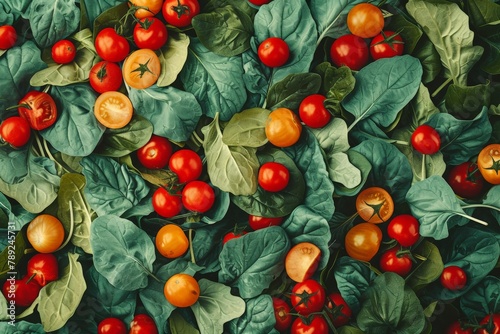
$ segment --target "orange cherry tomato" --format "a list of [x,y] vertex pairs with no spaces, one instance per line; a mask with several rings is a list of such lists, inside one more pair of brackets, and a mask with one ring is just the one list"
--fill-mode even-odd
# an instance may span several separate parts
[[127,125],[133,117],[133,107],[129,98],[123,93],[115,91],[109,91],[101,94],[97,99],[94,106],[94,115],[100,123],[108,128],[115,129],[121,128]]
[[148,17],[152,17],[159,13],[161,11],[163,3],[163,0],[131,0],[128,2],[130,7],[131,6],[143,7],[136,10],[134,14],[136,18],[140,19]]
[[26,231],[28,240],[34,249],[40,253],[51,253],[55,251],[63,244],[65,233],[63,225],[57,217],[47,214],[40,214],[30,222]]
[[196,303],[200,295],[200,288],[198,283],[196,279],[189,275],[182,273],[178,273],[180,274],[175,274],[170,278],[167,281],[164,286],[164,295],[168,302],[177,307],[189,307]]
[[183,230],[178,225],[172,224],[167,224],[160,229],[157,233],[155,240],[156,247],[160,254],[167,258],[177,258],[183,255],[187,250],[189,246],[189,242]]
[[277,108],[270,113],[265,125],[265,134],[270,143],[278,147],[288,147],[294,144],[299,140],[302,130],[302,125],[298,116],[291,110],[287,108]]
[[315,244],[308,242],[302,242],[293,246],[288,252],[285,259],[285,269],[288,276],[295,282],[302,282],[311,277],[317,269],[321,256],[321,250]]
[[161,66],[159,57],[157,56],[155,52],[149,49],[140,49],[131,53],[125,60],[122,67],[123,78],[127,85],[136,89],[144,89],[150,87],[157,81],[161,71]]
[[392,197],[387,191],[379,187],[369,187],[359,193],[356,199],[356,209],[360,217],[367,222],[376,223],[376,224],[385,222],[389,220],[394,212],[394,203]]
[[384,26],[384,17],[381,9],[374,5],[369,3],[361,3],[354,6],[349,12],[347,16],[347,25],[352,34],[364,38],[370,38],[374,37],[379,34],[382,30]]
[[370,261],[375,256],[379,249],[382,239],[382,231],[377,225],[367,222],[363,222],[351,228],[346,235],[345,240],[345,247],[348,255],[355,259],[363,261]]
[[479,170],[483,177],[486,181],[492,184],[500,184],[500,144],[497,143],[488,145],[481,150],[478,156],[477,163]]

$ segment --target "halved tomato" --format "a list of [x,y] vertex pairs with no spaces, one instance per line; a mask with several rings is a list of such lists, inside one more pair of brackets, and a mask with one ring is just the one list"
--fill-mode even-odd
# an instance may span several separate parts
[[127,125],[130,121],[133,115],[133,107],[129,98],[123,93],[115,91],[110,91],[101,94],[97,99],[94,106],[94,115],[100,123],[108,128],[115,129],[121,128]]

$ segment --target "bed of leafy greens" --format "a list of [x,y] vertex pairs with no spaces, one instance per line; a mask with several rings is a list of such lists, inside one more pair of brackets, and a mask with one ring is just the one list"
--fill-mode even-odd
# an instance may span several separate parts
[[[347,33],[346,14],[359,0],[275,0],[258,8],[239,0],[201,0],[202,11],[193,21],[193,28],[182,31],[170,27],[168,44],[159,51],[163,72],[156,85],[144,90],[126,89],[136,113],[128,126],[114,131],[99,126],[92,111],[97,95],[87,82],[90,68],[99,60],[92,42],[97,30],[117,24],[128,8],[124,0],[0,0],[0,24],[13,24],[21,35],[16,47],[0,54],[0,115],[3,120],[14,111],[5,111],[31,89],[43,89],[47,84],[61,114],[55,126],[39,132],[24,149],[0,148],[0,203],[1,249],[7,248],[7,221],[16,223],[16,262],[21,269],[31,249],[25,237],[25,225],[41,212],[57,215],[64,224],[70,243],[57,253],[63,276],[17,317],[16,328],[0,321],[1,333],[95,333],[99,321],[112,315],[129,323],[135,313],[149,313],[162,333],[274,333],[274,317],[271,296],[286,294],[292,284],[284,272],[284,257],[292,245],[306,240],[320,246],[322,257],[316,276],[330,291],[339,290],[354,312],[350,324],[337,329],[338,333],[418,333],[443,333],[445,326],[456,319],[479,321],[485,314],[500,313],[499,293],[500,215],[497,211],[471,204],[500,207],[500,186],[493,186],[477,201],[464,201],[455,195],[443,177],[451,166],[473,159],[486,144],[500,142],[500,2],[496,0],[387,0],[381,5],[387,15],[385,28],[400,32],[405,42],[405,55],[373,62],[357,72],[330,64],[328,49],[334,39]],[[171,180],[172,174],[164,170],[145,170],[138,165],[133,152],[146,143],[152,133],[169,138],[174,143],[197,150],[206,163],[203,177],[216,188],[216,204],[206,215],[188,215],[175,223],[193,231],[193,254],[169,261],[155,251],[153,236],[166,221],[155,214],[150,199],[155,188]],[[343,247],[344,234],[360,220],[348,219],[355,211],[353,201],[361,188],[378,185],[389,191],[396,204],[396,213],[412,213],[420,220],[423,239],[412,250],[420,259],[406,279],[394,274],[380,274],[375,268],[347,256]],[[267,143],[263,125],[270,111],[281,106],[296,110],[303,98],[316,92],[327,96],[326,104],[335,117],[324,129],[304,129],[299,142],[282,150]],[[163,298],[163,282],[177,272],[187,272],[198,278],[202,296],[190,309],[176,309]],[[265,161],[278,161],[290,168],[291,184],[282,192],[270,194],[257,187],[257,167]],[[261,65],[256,52],[258,44],[270,35],[284,38],[292,53],[286,65],[272,70]],[[424,122],[436,128],[442,137],[441,152],[425,158],[408,145],[413,130]],[[222,235],[237,228],[247,228],[248,213],[264,216],[287,216],[282,226],[255,231],[222,246]],[[463,266],[469,278],[466,288],[458,291],[444,290],[437,281],[443,266],[452,264]],[[59,66],[50,60],[49,46],[69,36],[78,46],[76,61]],[[0,280],[7,278],[7,251],[0,254]],[[6,302],[0,294],[0,317],[7,319]],[[490,223],[485,227],[468,220],[471,215]]]

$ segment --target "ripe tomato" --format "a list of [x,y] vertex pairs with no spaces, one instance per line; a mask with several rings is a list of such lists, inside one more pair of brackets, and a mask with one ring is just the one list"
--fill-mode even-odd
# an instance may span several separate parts
[[259,46],[257,51],[260,61],[265,65],[272,68],[283,66],[287,62],[289,58],[290,52],[288,45],[283,39],[276,37],[269,37],[262,42]]
[[333,292],[328,295],[326,303],[326,307],[328,308],[329,315],[332,321],[333,325],[337,328],[346,325],[349,321],[352,315],[352,311],[342,296],[339,292]]
[[308,315],[315,312],[319,312],[322,310],[326,300],[326,293],[322,285],[317,281],[313,279],[307,279],[302,282],[298,282],[293,286],[292,291],[290,298],[292,306],[299,314],[304,315]]
[[145,167],[151,169],[160,169],[165,167],[168,163],[171,157],[173,149],[171,143],[167,138],[155,135],[153,135],[147,143],[137,151],[137,156],[140,163]]
[[94,65],[90,71],[89,76],[89,81],[92,88],[99,93],[102,93],[110,91],[117,91],[120,87],[123,81],[121,68],[115,63],[110,62],[106,61],[100,61]]
[[28,261],[27,266],[27,276],[31,277],[39,283],[42,287],[49,283],[58,279],[59,277],[59,271],[58,262],[56,256],[50,253],[44,254],[40,253],[35,255]]
[[215,201],[215,193],[212,187],[207,183],[203,181],[195,180],[187,183],[184,187],[182,191],[182,202],[185,208],[188,210],[196,212],[201,213],[207,212],[213,205]]
[[4,120],[0,125],[0,137],[2,140],[16,148],[22,147],[29,141],[31,134],[31,128],[29,122],[25,119],[19,116],[13,116]]
[[172,194],[166,189],[162,187],[158,187],[153,194],[152,199],[152,203],[154,211],[159,215],[165,218],[171,218],[177,215],[181,212],[182,208],[182,202],[180,194]]
[[290,176],[289,172],[286,166],[282,164],[275,162],[266,162],[259,167],[258,178],[258,182],[261,187],[265,190],[271,192],[278,192],[286,188],[288,184]]
[[371,38],[379,34],[382,30],[384,26],[384,17],[382,11],[376,6],[372,4],[368,3],[360,3],[351,8],[347,16],[347,26],[351,33],[362,38]]
[[188,149],[181,149],[173,153],[169,161],[169,169],[177,175],[179,183],[186,183],[198,179],[201,175],[203,167],[202,159],[200,157],[195,151]]
[[164,295],[168,302],[177,307],[189,307],[196,303],[199,297],[200,293],[200,288],[198,283],[196,279],[189,275],[182,273],[178,273],[180,274],[175,274],[170,278],[167,281],[164,286]]
[[149,49],[140,49],[131,53],[125,60],[123,64],[122,71],[124,81],[131,87],[137,89],[144,89],[149,87],[156,83],[160,74],[161,68],[160,60],[159,59],[155,52]]
[[226,233],[223,238],[222,243],[224,244],[233,239],[237,239],[248,233],[245,231],[238,232],[232,231],[227,233]]
[[7,279],[2,287],[2,291],[7,301],[15,301],[15,305],[19,307],[27,307],[31,305],[38,296],[40,291],[42,287],[38,283],[37,281],[32,279],[30,281],[30,276],[26,275],[21,279]]
[[99,324],[98,327],[98,334],[128,334],[128,331],[125,323],[120,319],[112,317],[111,317],[103,319]]
[[270,113],[266,121],[265,128],[265,134],[270,143],[278,147],[288,147],[293,145],[299,140],[302,130],[302,126],[298,117],[293,111],[287,108],[277,108]]
[[329,334],[329,329],[328,324],[324,318],[320,315],[315,314],[310,318],[297,317],[292,324],[291,330],[290,334]]
[[384,272],[392,272],[396,273],[401,276],[405,276],[411,271],[413,263],[410,257],[407,253],[400,253],[399,247],[393,247],[382,254],[379,261],[380,269]]
[[486,181],[492,184],[500,184],[500,144],[489,144],[481,150],[478,156],[477,163],[480,171],[482,175]]
[[256,6],[260,6],[271,2],[273,0],[249,0],[250,3]]
[[58,218],[49,214],[38,214],[29,224],[26,232],[28,240],[34,249],[40,253],[51,253],[57,250],[63,243],[65,235],[64,227]]
[[280,332],[283,332],[290,328],[292,321],[292,316],[290,313],[291,309],[288,303],[282,299],[277,297],[272,297],[274,312],[275,317],[276,321],[274,328]]
[[321,250],[315,244],[308,242],[300,242],[293,246],[287,253],[285,260],[285,270],[290,279],[296,282],[302,282],[310,278],[315,272],[318,266],[321,256]]
[[449,172],[447,177],[447,181],[455,193],[457,195],[463,198],[470,199],[476,198],[483,193],[484,185],[484,179],[479,171],[478,165],[473,162],[465,162],[453,167]]
[[356,210],[360,217],[367,222],[378,224],[388,221],[391,217],[394,211],[394,203],[390,194],[383,188],[373,186],[375,187],[368,187],[359,193],[356,199]]
[[383,58],[389,58],[402,55],[404,50],[404,43],[402,37],[398,34],[392,31],[382,31],[381,33],[373,38],[370,43],[370,53],[373,59],[375,60]]
[[178,226],[178,225],[172,224],[165,225],[157,232],[155,240],[156,247],[160,254],[167,258],[171,259],[180,257],[188,250],[189,246],[189,241],[181,227]]
[[271,226],[276,226],[281,224],[283,220],[283,217],[266,217],[251,215],[250,213],[249,218],[249,225],[253,230],[257,230],[265,228]]
[[464,270],[457,266],[449,266],[444,268],[442,272],[440,277],[440,281],[443,287],[450,290],[459,290],[465,287],[467,280],[467,276]]
[[401,246],[405,247],[409,247],[413,245],[418,241],[420,237],[419,230],[419,223],[417,219],[411,215],[407,214],[400,214],[402,215],[395,216],[389,223],[387,227],[388,236],[391,238],[396,240]]
[[463,328],[461,322],[459,321],[454,321],[447,329],[446,334],[473,334],[474,332],[472,328]]
[[500,314],[488,314],[478,323],[486,327],[477,330],[476,333],[479,334],[500,334]]
[[132,118],[133,114],[133,107],[129,98],[123,93],[116,91],[109,91],[101,94],[96,100],[94,107],[94,114],[97,120],[103,125],[108,128],[115,129],[122,128],[128,124]]
[[132,6],[141,7],[136,10],[134,14],[137,19],[141,19],[147,17],[152,17],[159,13],[161,11],[163,3],[163,0],[129,0],[129,6]]
[[19,101],[18,108],[19,115],[24,118],[29,122],[32,129],[38,130],[42,130],[49,127],[54,124],[57,119],[57,110],[56,103],[50,95],[44,92],[38,91],[30,91]]
[[0,26],[0,50],[6,50],[12,48],[15,44],[17,40],[17,33],[14,27],[10,25],[4,25]]
[[190,25],[192,20],[194,16],[198,15],[200,11],[200,6],[198,0],[165,0],[163,4],[162,11],[163,16],[166,22],[171,25],[175,27],[181,28]]
[[303,99],[299,106],[299,116],[301,120],[306,125],[312,128],[321,128],[328,124],[331,118],[331,113],[325,108],[324,103],[326,97],[320,94],[313,94]]
[[116,63],[121,61],[126,58],[130,51],[130,46],[126,38],[122,36],[118,35],[115,29],[111,28],[103,28],[97,35],[95,39],[95,47],[98,55],[104,60]]
[[149,17],[141,19],[135,26],[133,33],[133,37],[134,41],[138,48],[156,50],[160,48],[167,42],[168,36],[168,32],[166,26],[158,19],[154,17]]
[[370,261],[378,251],[382,240],[382,232],[377,225],[365,222],[356,225],[349,230],[345,238],[345,248],[348,255],[353,258],[362,261]]
[[65,64],[69,63],[73,61],[76,55],[76,47],[70,40],[64,39],[55,43],[52,47],[51,52],[52,58],[56,63],[61,64]]
[[130,330],[127,334],[158,334],[158,330],[154,321],[149,315],[145,314],[136,314],[133,319],[130,325]]
[[422,154],[426,154],[431,155],[437,153],[440,149],[441,143],[441,139],[439,133],[432,127],[426,124],[424,124],[417,127],[413,133],[411,137],[411,143],[413,148]]
[[359,70],[367,64],[369,59],[369,47],[363,38],[350,34],[346,34],[336,39],[332,44],[330,48],[330,56],[334,64],[339,67],[342,66],[346,66],[355,71]]

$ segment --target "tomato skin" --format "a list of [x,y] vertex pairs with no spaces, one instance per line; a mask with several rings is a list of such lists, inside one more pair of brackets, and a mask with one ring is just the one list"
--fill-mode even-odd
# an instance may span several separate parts
[[302,126],[298,117],[293,111],[287,108],[277,108],[270,113],[266,121],[265,128],[265,134],[270,143],[278,147],[288,147],[293,145],[299,140],[302,130]]
[[433,155],[439,151],[441,144],[441,139],[439,133],[432,127],[426,124],[424,124],[417,127],[413,133],[411,137],[411,143],[413,148],[423,154]]
[[167,138],[156,135],[152,135],[150,139],[147,144],[146,144],[137,151],[137,156],[140,163],[145,167],[149,169],[160,169],[166,167],[171,157],[173,150],[172,144],[170,142]]
[[396,240],[401,246],[406,247],[411,247],[420,239],[419,228],[420,225],[418,221],[414,216],[407,214],[402,214],[392,218],[387,227],[388,236],[391,238]]
[[273,0],[249,0],[250,3],[256,6],[259,6],[270,3]]
[[384,272],[393,272],[403,277],[407,275],[411,271],[413,263],[411,259],[408,254],[403,254],[398,257],[399,247],[393,247],[382,254],[379,261],[380,269]]
[[203,181],[195,180],[187,183],[184,187],[182,191],[182,202],[185,208],[188,210],[200,213],[203,213],[209,210],[213,205],[215,201],[215,193],[212,187],[207,183]]
[[283,221],[284,217],[266,217],[251,215],[250,213],[249,218],[249,225],[253,230],[257,230],[265,228],[271,226],[275,226],[280,225]]
[[447,329],[446,334],[472,334],[475,332],[471,329],[473,328],[462,328],[462,323],[461,325],[460,321],[454,321]]
[[311,321],[306,323],[301,317],[296,318],[292,324],[291,330],[290,334],[329,334],[329,329],[328,324],[324,318],[320,315],[314,315],[311,320]]
[[138,48],[156,50],[160,48],[167,42],[168,36],[168,32],[166,26],[158,19],[154,17],[141,19],[135,26],[133,33],[133,37],[134,41]]
[[[326,307],[334,313],[328,313],[332,321],[333,325],[337,328],[345,325],[349,322],[352,315],[352,311],[342,296],[339,292],[331,292],[328,296],[326,303]],[[335,308],[341,308],[339,312],[334,311]]]
[[322,310],[326,300],[326,293],[322,285],[317,281],[313,279],[309,279],[299,282],[294,285],[292,289],[292,293],[290,297],[291,303],[295,311],[302,315],[306,316],[314,312],[319,312]]
[[330,56],[334,64],[339,67],[342,66],[346,66],[355,71],[359,70],[367,64],[369,59],[369,49],[367,44],[363,38],[350,34],[346,34],[336,39],[332,44],[330,50]]
[[382,11],[376,6],[372,4],[368,3],[360,3],[351,8],[347,16],[347,26],[351,33],[362,38],[371,38],[375,36],[381,32],[384,26],[384,17]]
[[15,305],[19,307],[27,307],[31,305],[35,300],[37,298],[42,287],[38,283],[37,281],[32,279],[30,281],[30,276],[26,275],[20,279],[9,280],[11,279],[6,280],[2,288],[2,291],[7,301],[15,301]]
[[244,231],[238,232],[231,231],[231,232],[226,233],[223,238],[222,243],[225,244],[229,241],[235,239],[239,238],[248,233],[249,232]]
[[284,65],[288,60],[290,55],[290,50],[288,44],[282,39],[278,37],[269,37],[262,42],[259,46],[257,52],[259,58],[262,63],[267,66],[273,68],[280,67]]
[[261,187],[265,190],[271,192],[277,192],[281,191],[286,188],[289,182],[290,175],[287,167],[282,164],[275,162],[266,162],[259,167],[258,178],[258,182]]
[[145,314],[139,314],[135,315],[130,325],[130,330],[128,334],[158,334],[158,330],[154,321],[149,315]]
[[285,260],[285,270],[289,278],[296,282],[302,282],[312,277],[318,267],[321,257],[321,249],[316,245],[309,242],[300,242],[293,246],[287,253]]
[[101,321],[98,326],[98,334],[127,334],[128,332],[126,326],[126,324],[120,319],[112,317],[108,318],[106,318]]
[[[478,323],[481,325],[485,325],[486,327],[487,328],[478,329],[476,333],[479,334],[500,334],[500,314],[488,314]],[[490,322],[490,318],[492,318],[491,323],[492,321],[492,327],[488,329],[488,325]]]
[[170,194],[169,191],[162,187],[158,187],[153,194],[152,199],[152,203],[154,211],[159,215],[165,218],[171,218],[177,215],[181,212],[183,207],[181,198],[180,194]]
[[160,74],[161,68],[160,60],[159,59],[155,52],[150,49],[140,49],[131,53],[125,60],[123,64],[122,71],[123,78],[127,85],[136,89],[144,89],[149,87],[156,83]]
[[500,183],[500,144],[496,143],[488,145],[482,149],[478,155],[477,163],[479,168],[479,170],[483,177],[488,183],[496,185]]
[[169,169],[177,175],[179,183],[186,183],[198,179],[201,175],[203,167],[202,159],[195,151],[188,149],[181,149],[173,153],[169,161]]
[[31,277],[38,282],[40,286],[44,286],[49,283],[58,279],[59,277],[59,270],[57,258],[53,254],[49,253],[45,254],[42,253],[34,255],[28,262],[27,265],[27,276]]
[[440,279],[441,285],[445,288],[452,291],[457,290],[464,288],[467,282],[467,276],[464,270],[457,266],[449,266],[445,268],[441,274]]
[[115,29],[111,28],[103,28],[97,35],[95,39],[95,46],[97,53],[102,59],[107,61],[116,63],[122,61],[126,58],[130,51],[130,46],[126,38],[122,36],[118,35]]
[[275,317],[276,321],[274,328],[281,332],[286,331],[291,325],[293,319],[290,313],[291,309],[289,304],[281,298],[276,297],[272,297],[274,312]]
[[195,278],[187,274],[179,273],[180,274],[175,274],[166,281],[164,288],[164,295],[168,302],[177,307],[189,307],[196,303],[199,297],[200,293],[200,288],[198,283]]
[[0,50],[6,50],[12,48],[15,44],[17,40],[17,33],[14,27],[10,25],[4,25],[0,26]]
[[0,125],[0,138],[14,147],[19,148],[27,144],[31,136],[31,128],[29,123],[26,119],[19,116],[13,116],[4,120]]
[[61,64],[65,64],[69,63],[73,61],[76,55],[76,48],[74,44],[69,40],[65,39],[57,42],[52,46],[51,52],[52,58],[56,63]]
[[348,255],[353,258],[362,261],[370,261],[378,251],[382,240],[382,230],[376,225],[371,223],[365,222],[356,225],[349,230],[345,238],[345,248]]
[[479,171],[477,164],[473,162],[465,162],[455,166],[448,172],[447,181],[457,196],[468,199],[473,199],[478,197],[482,194],[484,187],[484,179]]
[[312,128],[322,128],[330,122],[331,118],[331,113],[325,108],[324,103],[326,97],[320,94],[313,94],[303,99],[299,106],[299,116],[301,120],[306,125]]
[[156,234],[155,243],[157,249],[161,255],[167,258],[172,259],[177,258],[183,255],[188,250],[189,246],[189,242],[183,230],[178,225],[172,224],[167,224],[162,227]]
[[394,212],[394,203],[390,194],[384,189],[380,187],[373,186],[365,189],[358,194],[356,198],[356,209],[358,214],[364,221],[377,224],[385,222],[389,220]]
[[97,120],[103,125],[108,128],[115,129],[123,128],[125,126],[131,121],[133,114],[133,107],[131,102],[127,95],[117,91],[109,91],[101,94],[96,100],[94,106],[94,114]]
[[161,11],[163,3],[163,0],[130,0],[129,2],[129,6],[144,7],[146,8],[139,8],[135,11],[134,16],[138,19],[140,19],[148,17],[152,17],[159,13]]
[[404,50],[404,45],[402,37],[398,34],[392,31],[384,31],[373,38],[370,43],[370,54],[373,59],[376,60],[383,58],[389,58],[402,55]]
[[58,114],[56,104],[52,97],[47,93],[39,91],[30,91],[20,100],[18,109],[19,115],[28,121],[32,129],[37,130],[42,130],[51,126],[56,122]]
[[64,227],[58,218],[49,214],[39,214],[30,222],[26,231],[27,237],[28,240],[34,249],[40,253],[52,253],[58,249],[63,243],[65,235]]
[[194,16],[198,15],[200,11],[200,6],[198,0],[165,0],[163,4],[162,11],[163,16],[166,22],[172,26],[180,28],[185,27],[190,25],[192,20]]
[[101,93],[112,91],[117,91],[121,86],[123,81],[121,68],[115,63],[110,62],[106,61],[100,61],[93,66],[89,74],[89,82],[91,86],[96,92]]

